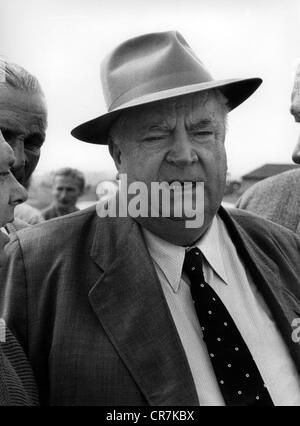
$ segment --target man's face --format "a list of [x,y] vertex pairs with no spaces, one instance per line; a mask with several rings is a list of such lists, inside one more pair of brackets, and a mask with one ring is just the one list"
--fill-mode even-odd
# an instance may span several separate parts
[[[151,182],[204,182],[204,213],[204,229],[208,226],[216,212],[222,200],[225,185],[227,165],[224,143],[225,129],[224,116],[221,105],[212,97],[207,97],[207,94],[190,95],[142,107],[127,114],[122,127],[124,138],[119,145],[113,144],[112,154],[119,172],[127,174],[128,184],[137,181],[145,182],[149,191]],[[159,218],[158,226],[162,228],[170,225],[175,222],[175,218],[168,218],[169,223]],[[177,227],[179,227],[179,222],[177,218]],[[156,228],[155,232],[161,232]],[[147,227],[144,222],[143,226]],[[153,218],[151,226],[154,222]]]
[[[14,217],[14,209],[17,204],[24,202],[27,198],[27,193],[23,186],[21,186],[12,173],[11,170],[14,165],[15,159],[14,154],[11,148],[4,140],[0,131],[0,227],[4,226],[7,223],[12,221]],[[5,245],[9,240],[7,236],[0,231],[0,266],[3,262],[4,256],[4,251],[3,249]]]
[[79,186],[79,182],[77,178],[74,178],[70,176],[61,176],[57,175],[54,179],[53,190],[53,194],[56,201],[57,205],[61,208],[67,209],[75,207],[77,199],[81,194],[81,190]]
[[36,94],[29,94],[24,91],[18,90],[2,84],[0,86],[0,129],[6,142],[10,145],[14,152],[15,158],[15,163],[12,170],[18,181],[24,185],[28,183],[29,179],[36,167],[40,156],[40,150],[45,138],[45,133],[47,125],[47,115],[45,102],[43,96]]

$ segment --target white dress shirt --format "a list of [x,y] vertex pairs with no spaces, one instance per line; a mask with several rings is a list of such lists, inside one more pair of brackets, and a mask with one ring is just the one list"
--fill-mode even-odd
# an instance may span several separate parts
[[[196,245],[201,251],[205,257],[203,267],[204,277],[218,295],[226,307],[236,324],[253,357],[275,405],[300,406],[300,380],[294,364],[286,346],[276,326],[269,309],[251,279],[238,255],[224,224],[217,215],[208,230]],[[202,338],[202,333],[191,297],[189,280],[182,270],[186,249],[166,242],[148,231],[144,230],[145,239],[176,327],[186,354],[197,391],[200,405],[212,406],[221,406],[225,404],[219,388],[205,344]]]

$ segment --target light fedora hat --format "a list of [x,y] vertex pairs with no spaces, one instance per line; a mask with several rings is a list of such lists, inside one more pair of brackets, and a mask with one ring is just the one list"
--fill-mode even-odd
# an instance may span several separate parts
[[104,60],[101,66],[101,78],[105,100],[109,111],[99,117],[84,123],[73,129],[71,134],[78,139],[87,142],[97,144],[107,144],[109,130],[114,120],[119,116],[122,111],[165,99],[203,91],[209,89],[218,88],[228,100],[229,111],[235,108],[249,97],[263,81],[259,78],[214,80],[179,32],[170,31],[164,32],[147,34],[126,41],[113,50]]

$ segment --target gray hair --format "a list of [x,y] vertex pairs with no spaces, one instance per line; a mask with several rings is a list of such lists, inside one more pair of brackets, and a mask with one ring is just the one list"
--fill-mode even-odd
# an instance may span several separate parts
[[20,90],[25,91],[29,93],[36,93],[44,96],[44,94],[40,84],[36,77],[31,74],[26,70],[22,67],[14,63],[9,62],[0,57],[0,88],[2,84]]

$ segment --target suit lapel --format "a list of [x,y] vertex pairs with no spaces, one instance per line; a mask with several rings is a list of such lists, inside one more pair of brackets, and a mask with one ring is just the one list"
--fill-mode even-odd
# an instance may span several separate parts
[[107,218],[105,227],[103,221],[99,221],[91,254],[92,258],[103,271],[89,295],[91,304],[98,318],[114,346],[150,405],[199,405],[195,387],[182,345],[178,335],[153,266],[139,228],[135,222],[129,218]]
[[288,348],[297,368],[300,374],[300,349],[299,344],[295,344],[292,339],[292,322],[296,317],[300,317],[299,307],[300,303],[295,297],[282,283],[279,279],[280,274],[277,264],[268,256],[262,250],[235,220],[221,207],[219,211],[220,216],[224,222],[231,237],[238,251],[253,279],[253,281],[263,296],[265,301],[273,315],[277,326]]

